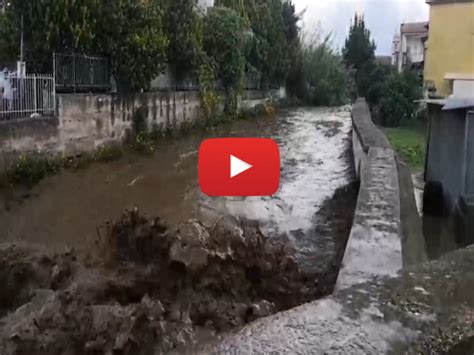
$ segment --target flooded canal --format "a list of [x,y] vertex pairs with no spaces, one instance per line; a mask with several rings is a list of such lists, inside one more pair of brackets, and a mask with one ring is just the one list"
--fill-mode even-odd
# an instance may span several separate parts
[[[4,243],[0,249],[0,353],[7,353],[6,349],[18,349],[18,353],[70,353],[72,343],[77,354],[100,348],[105,354],[131,348],[128,353],[168,353],[172,350],[193,349],[195,345],[213,343],[220,335],[240,328],[254,320],[292,308],[330,294],[333,290],[352,222],[357,195],[351,147],[351,123],[349,107],[338,108],[298,109],[280,112],[277,116],[237,121],[206,131],[197,130],[180,136],[161,139],[154,154],[146,157],[130,153],[111,163],[94,164],[77,171],[65,171],[44,180],[30,191],[16,191],[23,197],[1,201],[0,216],[1,241],[23,243]],[[197,153],[202,140],[211,137],[267,137],[276,139],[281,149],[282,176],[280,189],[275,196],[258,198],[211,198],[202,194],[197,183]]]
[[[243,120],[217,127],[210,131],[193,132],[178,138],[167,138],[160,141],[153,156],[127,156],[108,164],[95,164],[79,171],[66,171],[44,180],[22,199],[0,210],[0,223],[1,239],[9,241],[19,240],[55,248],[70,246],[77,248],[88,248],[97,236],[97,227],[109,220],[115,220],[124,209],[137,205],[147,216],[160,216],[172,224],[196,217],[211,226],[220,218],[226,217],[238,224],[242,219],[257,224],[265,234],[291,242],[302,255],[309,250],[319,249],[323,252],[326,244],[333,242],[317,236],[317,213],[324,201],[333,196],[336,189],[345,185],[352,179],[350,157],[350,133],[351,127],[349,107],[331,109],[327,108],[296,109],[282,112],[278,116],[251,120]],[[280,146],[282,161],[282,174],[280,190],[275,196],[262,198],[212,198],[202,195],[197,184],[197,153],[202,140],[210,137],[265,137],[274,138]]]

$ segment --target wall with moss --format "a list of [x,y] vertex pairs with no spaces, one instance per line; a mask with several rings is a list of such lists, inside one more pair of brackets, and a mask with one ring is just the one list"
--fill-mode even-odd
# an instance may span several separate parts
[[[13,164],[18,156],[25,153],[36,152],[54,155],[62,155],[71,156],[86,152],[93,151],[102,146],[112,143],[120,143],[133,134],[136,129],[137,120],[151,132],[173,130],[204,120],[201,107],[201,99],[199,91],[187,91],[171,92],[145,93],[122,96],[111,94],[72,94],[58,95],[57,112],[57,117],[43,118],[37,118],[0,122],[0,151],[2,155],[0,162],[0,171]],[[247,109],[265,101],[270,94],[262,92],[252,91],[242,93],[241,107]]]

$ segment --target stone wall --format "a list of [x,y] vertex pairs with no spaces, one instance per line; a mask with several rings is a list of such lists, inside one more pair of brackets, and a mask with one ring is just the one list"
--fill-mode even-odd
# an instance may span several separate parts
[[[33,118],[4,122],[0,122],[0,150],[2,154],[0,161],[0,171],[13,163],[20,154],[34,151],[53,155],[58,154],[71,155],[94,150],[101,146],[111,143],[119,143],[132,133],[134,118],[142,117],[142,121],[152,130],[166,130],[178,128],[185,124],[197,122],[201,117],[200,99],[198,91],[144,93],[125,96],[121,96],[114,94],[71,94],[57,95],[57,118]],[[244,92],[242,99],[242,107],[249,108],[265,101],[267,97],[266,93],[256,91]]]
[[372,121],[369,108],[364,99],[358,99],[354,105],[352,114],[353,124],[353,145],[356,170],[361,183],[357,206],[353,224],[337,283],[336,289],[343,289],[352,285],[369,281],[378,276],[394,276],[401,270],[404,265],[409,265],[426,260],[426,255],[420,219],[417,212],[413,188],[409,171],[398,158],[384,134]]

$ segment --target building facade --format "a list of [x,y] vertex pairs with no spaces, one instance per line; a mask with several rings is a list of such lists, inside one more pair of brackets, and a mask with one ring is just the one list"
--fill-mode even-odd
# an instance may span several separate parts
[[398,60],[400,49],[400,36],[399,34],[395,34],[392,43],[392,58],[391,62],[392,66],[399,68],[398,67]]
[[426,63],[424,73],[425,84],[430,90],[432,96],[446,97],[454,94],[455,87],[461,96],[474,96],[474,52],[474,0],[426,0],[430,7],[429,38],[427,44]]
[[213,7],[215,1],[213,0],[198,0],[197,4],[200,11],[204,12],[202,13],[207,13],[208,8]]
[[428,22],[419,22],[417,23],[405,23],[400,26],[400,32],[398,50],[397,67],[399,72],[410,69],[423,69],[425,60],[425,43],[428,37]]

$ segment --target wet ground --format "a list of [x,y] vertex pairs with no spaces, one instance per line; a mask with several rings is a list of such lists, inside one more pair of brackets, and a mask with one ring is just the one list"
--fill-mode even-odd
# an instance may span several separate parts
[[446,254],[439,260],[419,265],[394,278],[381,277],[366,283],[355,285],[322,300],[314,302],[256,321],[235,334],[229,336],[215,346],[203,347],[202,354],[294,354],[474,354],[474,301],[472,290],[474,286],[474,248],[471,247]]
[[[97,227],[109,220],[115,219],[125,209],[137,204],[142,212],[150,216],[160,216],[172,225],[194,217],[211,226],[222,216],[232,216],[238,225],[241,221],[254,222],[265,234],[291,242],[310,265],[320,255],[324,255],[327,248],[334,248],[333,239],[317,237],[321,230],[316,214],[326,200],[332,196],[336,189],[349,183],[352,179],[349,135],[351,128],[349,107],[331,109],[323,108],[284,111],[278,115],[251,120],[244,120],[220,126],[210,131],[189,133],[177,139],[173,138],[161,140],[153,156],[128,156],[107,164],[97,164],[78,171],[69,171],[47,178],[17,201],[4,203],[5,207],[0,210],[0,241],[20,241],[61,249],[67,246],[88,249],[97,237]],[[197,154],[201,140],[210,137],[272,137],[280,144],[282,160],[282,177],[280,190],[276,196],[269,198],[210,198],[201,194],[197,185]]]

